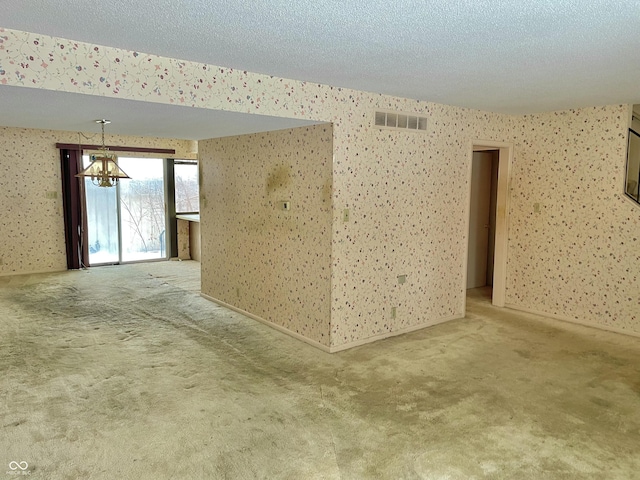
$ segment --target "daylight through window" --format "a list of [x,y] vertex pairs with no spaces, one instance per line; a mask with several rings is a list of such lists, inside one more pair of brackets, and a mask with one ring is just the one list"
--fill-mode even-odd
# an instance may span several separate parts
[[197,162],[191,161],[176,160],[174,166],[175,192],[176,214],[193,213],[199,213],[199,196],[198,173],[198,166]]

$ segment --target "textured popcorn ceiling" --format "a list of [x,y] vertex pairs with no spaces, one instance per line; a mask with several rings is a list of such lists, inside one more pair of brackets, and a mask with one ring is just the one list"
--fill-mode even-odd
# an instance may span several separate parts
[[640,3],[636,0],[549,0],[545,1],[445,0],[404,1],[265,0],[112,0],[104,3],[91,0],[0,0],[0,27],[10,28],[284,77],[491,111],[510,113],[529,113],[595,105],[640,102]]

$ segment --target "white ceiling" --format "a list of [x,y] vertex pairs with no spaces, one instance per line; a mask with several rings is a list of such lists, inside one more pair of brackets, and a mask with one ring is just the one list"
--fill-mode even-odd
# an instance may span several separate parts
[[[520,114],[616,103],[640,103],[640,0],[287,0],[106,0],[0,0],[0,27],[10,28],[284,77],[491,111]],[[218,112],[136,102],[134,126],[141,125],[152,135],[197,139],[220,135],[211,129],[198,130],[199,119],[218,123]],[[0,106],[3,112],[0,125],[9,117],[19,122],[21,113],[7,109],[31,100],[30,122],[43,122],[74,131],[52,115],[58,112],[47,102],[60,94],[0,86]],[[117,123],[131,116],[130,102],[88,97],[79,102],[82,109],[96,111],[86,121],[109,116],[115,121],[110,131],[118,133]],[[274,119],[251,116],[223,114],[222,125],[248,123],[245,130],[268,127]],[[130,129],[126,133],[141,134]]]

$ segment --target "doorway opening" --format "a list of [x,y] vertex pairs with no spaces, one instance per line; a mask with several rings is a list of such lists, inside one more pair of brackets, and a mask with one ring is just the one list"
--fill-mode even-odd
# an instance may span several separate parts
[[505,303],[506,289],[506,264],[508,221],[508,190],[513,148],[509,143],[483,141],[475,141],[472,148],[469,170],[469,193],[467,261],[465,280],[465,289],[471,289],[484,287],[486,294],[490,296],[493,305],[503,307]]
[[495,239],[495,227],[498,168],[498,150],[473,151],[472,170],[470,194],[469,236],[467,266],[467,290],[476,288],[493,286]]

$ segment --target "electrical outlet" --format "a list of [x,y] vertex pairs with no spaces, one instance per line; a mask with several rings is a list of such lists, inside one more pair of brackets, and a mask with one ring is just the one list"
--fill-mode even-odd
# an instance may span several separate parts
[[406,275],[400,275],[397,277],[399,285],[400,284],[404,284],[406,281]]
[[343,218],[342,216],[343,222],[348,222],[350,214],[349,213],[349,209],[344,209],[343,212]]
[[397,307],[392,307],[391,310],[391,318],[394,319],[396,318],[397,314]]

